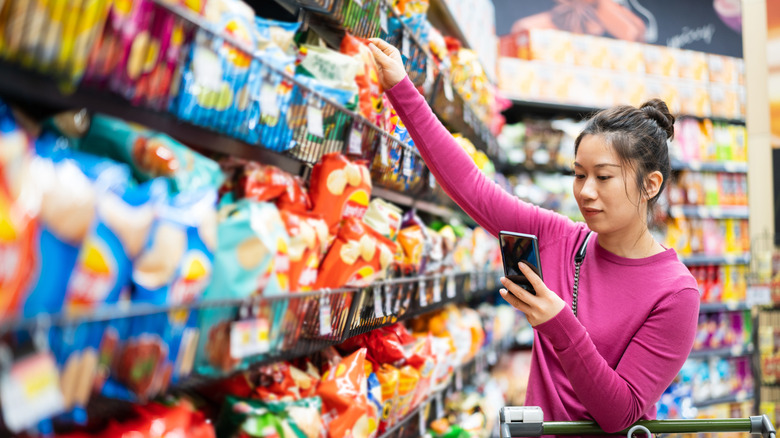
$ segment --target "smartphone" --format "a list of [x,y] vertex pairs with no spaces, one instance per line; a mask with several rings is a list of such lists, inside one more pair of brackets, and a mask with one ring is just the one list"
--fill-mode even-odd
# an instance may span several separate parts
[[520,270],[518,264],[522,262],[526,263],[539,277],[543,279],[539,252],[538,238],[534,235],[504,231],[500,231],[499,236],[504,269],[506,278],[517,284],[530,292],[536,294],[529,281]]

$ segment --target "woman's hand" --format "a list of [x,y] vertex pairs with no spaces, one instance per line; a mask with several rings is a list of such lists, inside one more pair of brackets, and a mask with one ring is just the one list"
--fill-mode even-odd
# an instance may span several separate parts
[[511,305],[525,314],[530,324],[534,327],[551,319],[559,313],[565,306],[565,302],[556,294],[552,291],[548,289],[539,276],[529,267],[524,263],[520,262],[519,268],[529,281],[537,295],[535,295],[504,277],[500,279],[505,288],[500,291],[502,297]]
[[369,38],[370,43],[369,47],[373,54],[377,66],[379,83],[384,90],[388,90],[398,83],[402,81],[407,74],[405,70],[401,56],[399,52],[396,48],[380,38]]

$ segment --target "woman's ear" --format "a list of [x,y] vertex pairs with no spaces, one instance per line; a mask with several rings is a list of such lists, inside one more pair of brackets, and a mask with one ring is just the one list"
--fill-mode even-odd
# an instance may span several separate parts
[[652,199],[659,194],[664,179],[660,171],[652,171],[645,179],[645,188],[647,199],[648,200]]

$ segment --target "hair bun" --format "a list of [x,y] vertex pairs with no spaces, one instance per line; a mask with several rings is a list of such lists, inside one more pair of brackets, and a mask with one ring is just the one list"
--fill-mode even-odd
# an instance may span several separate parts
[[659,126],[666,132],[668,140],[674,138],[674,126],[675,118],[671,113],[667,105],[663,100],[655,98],[643,103],[640,108],[648,117],[656,121]]

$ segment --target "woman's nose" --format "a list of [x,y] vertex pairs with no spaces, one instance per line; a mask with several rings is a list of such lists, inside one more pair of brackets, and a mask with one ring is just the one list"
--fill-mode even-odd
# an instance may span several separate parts
[[595,183],[596,183],[594,178],[586,178],[582,185],[580,192],[581,197],[585,199],[596,199],[597,195],[597,191]]

